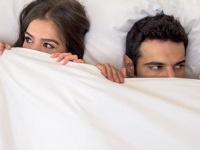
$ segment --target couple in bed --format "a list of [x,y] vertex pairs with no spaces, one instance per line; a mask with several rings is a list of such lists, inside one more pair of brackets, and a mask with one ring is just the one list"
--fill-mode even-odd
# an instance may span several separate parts
[[[155,16],[148,16],[136,22],[132,28],[128,33],[126,43],[126,54],[124,58],[124,67],[121,71],[108,64],[97,64],[96,66],[102,73],[105,77],[112,81],[119,83],[123,83],[125,77],[176,77],[185,78],[185,57],[188,40],[187,36],[179,21],[175,20],[173,16],[169,16],[162,13]],[[54,0],[35,0],[26,6],[22,11],[20,15],[20,30],[18,39],[13,46],[27,48],[51,54],[51,58],[57,58],[58,62],[63,61],[63,65],[70,61],[83,63],[84,45],[84,37],[89,29],[89,22],[83,6],[79,2],[72,0],[59,0],[55,2]],[[3,53],[4,48],[11,49],[10,45],[0,42],[0,53]]]

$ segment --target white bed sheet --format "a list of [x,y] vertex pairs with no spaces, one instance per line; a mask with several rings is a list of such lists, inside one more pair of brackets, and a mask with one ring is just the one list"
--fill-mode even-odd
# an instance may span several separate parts
[[133,79],[126,79],[125,84],[119,84],[109,81],[102,76],[100,72],[94,65],[70,63],[64,66],[58,63],[47,54],[31,50],[19,48],[13,48],[13,50],[4,52],[0,59],[0,149],[3,150],[104,150],[188,150],[200,150],[200,81],[193,79],[141,79],[137,78]]

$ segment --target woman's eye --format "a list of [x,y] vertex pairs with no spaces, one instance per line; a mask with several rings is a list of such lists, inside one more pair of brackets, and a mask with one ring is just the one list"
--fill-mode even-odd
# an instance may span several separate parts
[[43,46],[46,48],[51,49],[56,48],[54,46],[48,43],[44,43]]
[[32,42],[31,38],[27,37],[25,37],[25,41],[28,43],[32,43],[33,41]]

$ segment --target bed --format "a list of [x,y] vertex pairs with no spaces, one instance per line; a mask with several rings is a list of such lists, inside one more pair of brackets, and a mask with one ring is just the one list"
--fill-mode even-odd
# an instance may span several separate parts
[[[156,0],[80,0],[85,6],[91,22],[91,28],[86,37],[86,52],[84,56],[85,64],[79,64],[71,62],[64,66],[51,59],[48,54],[21,48],[14,48],[10,51],[5,51],[0,58],[0,150],[64,150],[68,149],[73,150],[166,150],[170,149],[177,150],[200,150],[200,80],[197,79],[200,72],[199,61],[200,63],[200,44],[197,37],[200,37],[200,23],[199,2],[196,0],[185,1],[173,0],[166,1]],[[180,20],[187,32],[190,40],[187,55],[187,67],[186,71],[188,79],[168,78],[163,79],[159,78],[149,79],[136,78],[126,79],[124,84],[120,84],[114,83],[104,78],[99,71],[93,64],[98,62],[103,63],[108,62],[119,68],[122,67],[122,57],[124,54],[124,48],[125,37],[127,32],[135,21],[147,15],[156,13],[162,9],[166,13],[175,15]],[[0,27],[0,40],[11,44],[15,41],[18,30],[17,25],[17,17],[20,11],[29,0],[2,0],[0,3],[0,20],[5,20]]]

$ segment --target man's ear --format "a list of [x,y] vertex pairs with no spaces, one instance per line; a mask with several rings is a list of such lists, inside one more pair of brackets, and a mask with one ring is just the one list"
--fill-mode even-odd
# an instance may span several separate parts
[[129,77],[130,78],[135,77],[134,72],[134,66],[132,61],[126,54],[124,57],[124,66],[126,69],[126,73],[128,78]]

